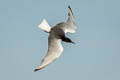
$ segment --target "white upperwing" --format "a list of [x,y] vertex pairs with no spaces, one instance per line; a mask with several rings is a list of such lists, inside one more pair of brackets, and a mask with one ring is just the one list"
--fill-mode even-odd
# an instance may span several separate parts
[[59,27],[63,29],[65,33],[70,32],[71,33],[75,33],[76,32],[76,28],[77,28],[75,24],[74,16],[71,8],[70,7],[69,5],[68,8],[68,20],[65,22],[59,23],[55,26],[61,26]]
[[64,25],[65,28],[64,29],[65,33],[70,32],[71,33],[75,33],[76,32],[76,28],[77,28],[75,24],[75,22],[74,15],[70,6],[68,6],[68,19],[66,23],[65,21],[65,27]]
[[63,52],[63,48],[61,43],[61,39],[57,39],[53,36],[55,35],[50,34],[48,40],[49,41],[48,50],[46,55],[42,60],[40,64],[34,71],[37,71],[45,67],[49,64],[53,62],[55,59],[56,61],[56,57],[57,59],[61,54]]
[[38,25],[38,27],[46,32],[50,32],[51,28],[50,26],[44,18],[43,21],[42,20],[41,24]]

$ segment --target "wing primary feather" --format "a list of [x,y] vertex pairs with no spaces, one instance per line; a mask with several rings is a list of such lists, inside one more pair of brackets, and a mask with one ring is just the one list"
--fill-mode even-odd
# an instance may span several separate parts
[[69,4],[68,7],[68,18],[67,22],[74,22],[74,15],[70,6]]
[[71,8],[69,4],[68,7],[72,14],[73,15],[72,9]]

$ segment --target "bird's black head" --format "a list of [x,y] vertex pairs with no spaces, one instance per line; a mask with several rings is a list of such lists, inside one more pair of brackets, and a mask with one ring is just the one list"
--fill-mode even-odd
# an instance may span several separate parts
[[66,37],[62,37],[62,41],[75,44],[72,40]]
[[66,38],[66,42],[72,43],[75,44],[70,38]]

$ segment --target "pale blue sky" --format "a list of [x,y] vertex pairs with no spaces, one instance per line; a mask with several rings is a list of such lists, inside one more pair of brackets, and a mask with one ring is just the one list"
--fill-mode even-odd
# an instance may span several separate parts
[[[0,0],[0,80],[120,80],[120,0]],[[62,43],[64,47],[64,51],[61,57],[47,67],[42,70],[38,72],[33,72],[34,68],[39,65],[40,62],[46,52],[46,48],[48,47],[47,43],[47,39],[48,35],[36,26],[41,22],[44,17],[52,27],[57,23],[63,21],[67,20],[67,13],[68,9],[67,8],[68,4],[70,4],[73,10],[75,16],[78,29],[76,34],[67,34],[76,44],[72,44]]]

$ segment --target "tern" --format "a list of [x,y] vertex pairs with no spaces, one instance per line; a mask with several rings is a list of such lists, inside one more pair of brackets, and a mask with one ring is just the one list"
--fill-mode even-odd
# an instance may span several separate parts
[[69,38],[65,36],[67,35],[65,35],[67,32],[74,33],[76,32],[76,27],[73,13],[71,8],[68,4],[68,18],[66,22],[62,22],[55,25],[55,26],[51,28],[50,26],[44,18],[42,22],[41,23],[41,24],[38,25],[38,27],[48,33],[49,33],[48,42],[48,50],[46,55],[42,60],[39,66],[34,70],[35,72],[42,69],[43,68],[47,66],[58,58],[59,58],[63,51],[63,48],[61,42],[63,41],[69,43],[71,43],[76,44]]

